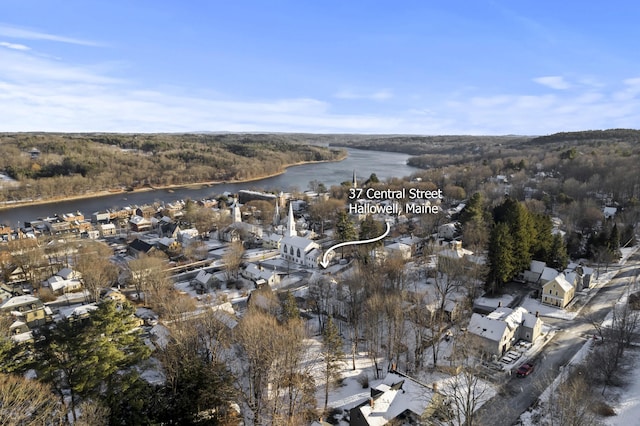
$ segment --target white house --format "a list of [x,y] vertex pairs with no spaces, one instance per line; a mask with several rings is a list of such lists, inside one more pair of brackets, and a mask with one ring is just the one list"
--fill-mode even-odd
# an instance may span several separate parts
[[477,313],[473,313],[468,327],[468,331],[477,345],[485,352],[499,356],[502,355],[510,349],[512,345],[520,339],[532,342],[540,335],[542,327],[542,322],[539,317],[528,312],[525,308],[521,307],[514,309],[503,307],[499,307],[494,311],[486,316]]
[[246,267],[242,273],[244,277],[251,280],[257,284],[255,285],[267,284],[271,286],[277,285],[280,281],[280,276],[275,269],[269,269],[265,268],[261,265],[257,265],[253,263],[249,263]]

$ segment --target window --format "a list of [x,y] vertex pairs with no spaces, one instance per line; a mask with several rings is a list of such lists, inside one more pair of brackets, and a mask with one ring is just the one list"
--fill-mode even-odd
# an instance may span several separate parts
[[299,258],[301,257],[301,253],[299,247],[297,250],[297,257]]

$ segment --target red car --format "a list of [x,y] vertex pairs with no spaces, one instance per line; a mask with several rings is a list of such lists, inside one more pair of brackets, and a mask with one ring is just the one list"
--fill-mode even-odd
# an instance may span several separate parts
[[516,374],[519,377],[525,377],[529,375],[533,372],[535,366],[531,363],[526,363],[522,365],[517,369]]

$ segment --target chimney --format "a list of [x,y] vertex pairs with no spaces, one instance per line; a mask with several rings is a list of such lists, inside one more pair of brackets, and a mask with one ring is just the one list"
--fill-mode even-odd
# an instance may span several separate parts
[[374,400],[371,396],[369,399],[369,404],[372,409],[374,406]]
[[537,318],[539,318],[539,311],[536,311],[535,316]]
[[498,307],[501,307],[502,306],[502,302],[500,300],[498,303]]
[[438,390],[438,386],[437,382],[435,382],[432,384],[432,388],[434,392],[437,392]]

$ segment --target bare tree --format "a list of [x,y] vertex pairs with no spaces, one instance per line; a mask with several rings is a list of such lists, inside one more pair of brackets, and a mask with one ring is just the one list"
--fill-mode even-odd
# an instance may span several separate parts
[[603,424],[598,418],[593,408],[596,401],[592,393],[591,386],[584,374],[579,371],[578,374],[573,374],[563,382],[550,394],[549,399],[545,405],[545,424],[552,426],[598,426]]
[[81,273],[84,286],[87,291],[87,302],[93,302],[99,300],[100,292],[103,287],[109,287],[117,278],[118,273],[117,268],[109,259],[112,253],[111,248],[104,243],[95,241],[89,241],[85,240],[76,252],[74,262],[74,267]]
[[235,241],[228,246],[227,250],[223,256],[224,267],[228,282],[238,278],[238,274],[243,261],[243,256],[245,250],[241,242]]
[[153,295],[163,289],[168,287],[170,281],[166,269],[166,260],[155,255],[149,256],[144,255],[139,258],[132,260],[127,264],[130,270],[129,283],[133,285],[139,298],[144,294],[144,301],[148,304]]
[[469,347],[468,356],[465,360],[458,374],[454,376],[448,381],[444,383],[441,389],[441,393],[450,400],[452,409],[456,420],[455,424],[459,425],[470,426],[475,425],[475,415],[476,409],[490,397],[490,393],[491,387],[481,379],[479,372],[479,365],[481,361],[470,354],[473,349]]
[[27,379],[19,376],[8,374],[0,374],[0,417],[3,425],[14,426],[29,424],[48,424],[49,421],[58,417],[58,421],[62,421],[60,406],[58,401],[55,397],[51,388],[47,385],[34,380]]

